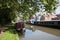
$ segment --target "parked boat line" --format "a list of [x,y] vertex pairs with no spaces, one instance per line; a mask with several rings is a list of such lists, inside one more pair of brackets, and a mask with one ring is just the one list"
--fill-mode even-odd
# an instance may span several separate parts
[[52,21],[34,21],[34,23],[31,23],[31,21],[28,21],[27,24],[30,24],[42,26],[49,26],[53,28],[57,28],[60,29],[60,20],[56,20],[58,21],[54,20]]

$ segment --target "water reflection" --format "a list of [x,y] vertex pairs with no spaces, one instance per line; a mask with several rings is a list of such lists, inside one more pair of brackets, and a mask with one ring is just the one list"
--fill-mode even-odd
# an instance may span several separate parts
[[20,32],[18,33],[19,39],[19,40],[23,40],[21,39],[25,38],[25,32]]
[[20,40],[60,40],[60,37],[57,36],[44,31],[39,29],[41,27],[37,27],[36,29],[36,26],[34,30],[30,28],[30,25],[28,29],[26,29],[26,32],[20,34],[19,36]]

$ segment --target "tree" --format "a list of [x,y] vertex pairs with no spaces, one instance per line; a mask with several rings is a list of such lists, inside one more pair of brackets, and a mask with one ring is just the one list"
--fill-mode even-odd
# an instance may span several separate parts
[[[56,5],[58,2],[54,0],[0,0],[0,24],[6,24],[12,22],[10,21],[16,18],[16,13],[18,16],[20,12],[23,16],[24,21],[26,19],[28,19],[26,18],[31,16],[29,15],[32,15],[39,11],[41,9],[39,8],[45,9],[45,11],[49,12],[49,13],[53,11],[54,9],[55,11]],[[42,7],[42,5],[43,5],[43,6]]]
[[29,18],[31,14],[32,15],[36,13],[39,9],[39,7],[37,5],[37,0],[21,0],[19,1],[20,5],[20,9],[21,7],[20,12],[23,16],[23,19],[27,19],[28,16]]
[[[12,19],[13,20],[15,17],[16,19],[16,14],[21,13],[22,13],[24,19],[26,19],[25,16],[29,15],[31,15],[37,11],[38,10],[36,2],[32,0],[19,0],[21,1],[17,0],[0,0],[0,23],[1,25],[4,24],[10,23]],[[31,8],[33,9],[28,9]],[[20,4],[20,2],[21,2],[21,3]],[[31,13],[32,14],[30,14],[30,13]]]
[[16,16],[15,14],[17,10],[18,13],[20,5],[17,0],[0,0],[0,23],[1,25],[10,23],[12,19],[13,20]]
[[52,14],[50,13],[55,13],[55,10],[58,6],[58,2],[59,4],[58,0],[40,0],[41,2],[44,6],[42,7],[44,7],[46,12]]

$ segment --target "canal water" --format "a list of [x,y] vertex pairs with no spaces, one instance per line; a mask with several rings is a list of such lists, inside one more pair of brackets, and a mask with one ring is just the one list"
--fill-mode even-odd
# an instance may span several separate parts
[[[26,30],[25,32],[19,35],[19,40],[60,40],[60,30],[59,29],[55,29],[46,27],[38,26],[31,25],[27,25],[25,26]],[[30,27],[33,26],[32,28]]]

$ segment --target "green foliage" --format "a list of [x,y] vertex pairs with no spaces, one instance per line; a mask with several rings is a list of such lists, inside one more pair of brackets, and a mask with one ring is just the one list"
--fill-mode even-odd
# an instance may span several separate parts
[[10,23],[12,19],[13,20],[16,16],[15,12],[16,14],[15,10],[16,11],[18,12],[19,10],[19,6],[20,8],[19,4],[20,5],[17,0],[0,0],[0,23],[1,25]]
[[[33,0],[0,0],[0,23],[2,25],[2,24],[7,24],[7,23],[10,23],[12,19],[13,20],[14,18],[16,18],[16,13],[18,15],[18,13],[22,13],[24,19],[26,19],[27,17],[25,18],[25,16],[27,16],[27,15],[31,15],[37,12],[38,11],[37,4],[36,0],[34,1]],[[29,9],[29,8],[32,8],[32,9]],[[28,13],[28,14],[27,13]],[[29,16],[28,16],[29,17]]]
[[50,13],[54,12],[58,5],[56,4],[58,4],[58,0],[57,1],[55,0],[40,0],[44,6],[42,7],[45,7],[45,12],[46,10],[49,14]]
[[[35,0],[33,1],[33,0],[21,0],[19,1],[20,2],[20,13],[23,15],[23,19],[29,19],[27,17],[29,17],[31,15],[35,14],[36,12],[39,11],[39,7],[37,6],[37,1]],[[26,17],[26,16],[28,16]]]
[[[29,19],[28,17],[29,17],[37,12],[39,12],[40,8],[45,9],[45,11],[49,12],[50,13],[53,12],[56,9],[57,6],[56,6],[58,4],[58,2],[54,0],[0,0],[0,24],[2,25],[2,24],[7,24],[7,23],[10,23],[12,19],[13,20],[14,18],[16,18],[16,14],[19,15],[20,12],[23,17],[24,20]],[[41,6],[41,5],[44,5],[44,6]],[[41,7],[40,6],[41,6]]]
[[18,33],[14,34],[14,30],[12,29],[10,29],[4,33],[3,34],[0,38],[0,40],[19,40],[18,34],[16,34]]

